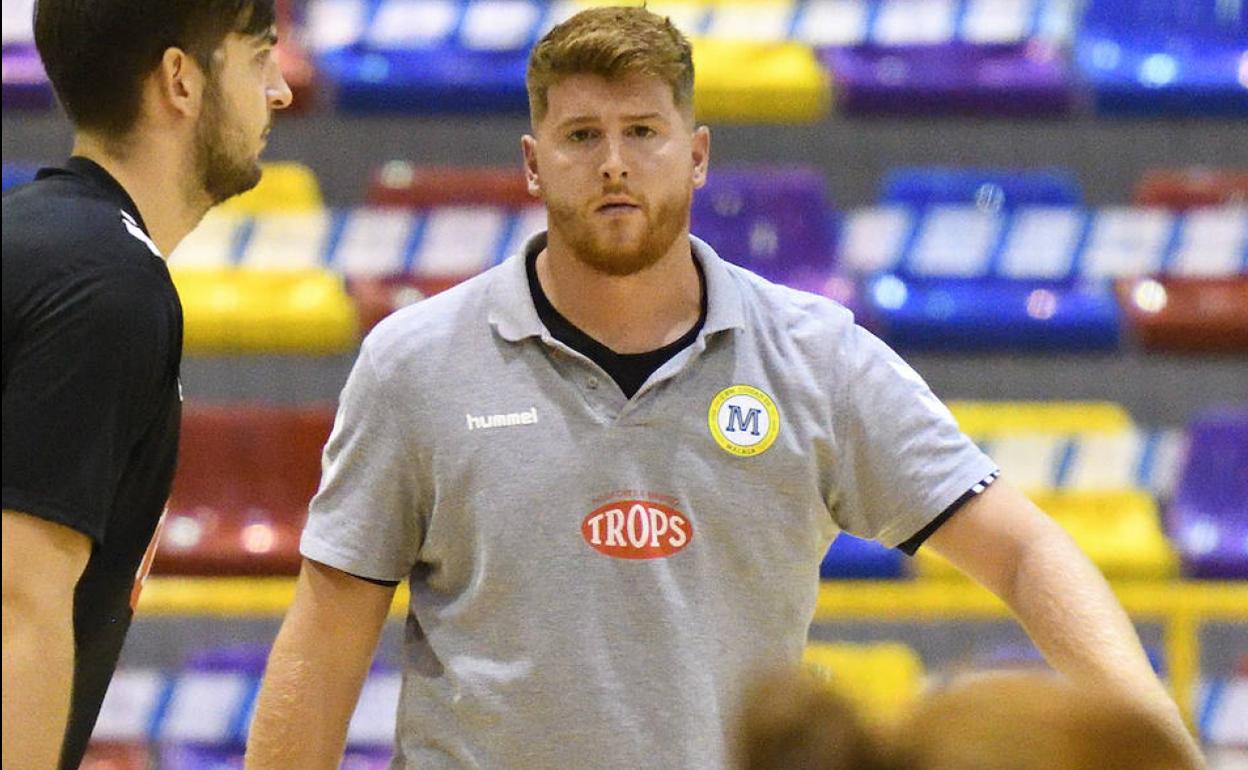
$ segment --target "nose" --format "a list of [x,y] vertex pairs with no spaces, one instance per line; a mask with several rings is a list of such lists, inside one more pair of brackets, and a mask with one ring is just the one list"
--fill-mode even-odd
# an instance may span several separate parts
[[622,182],[628,178],[628,168],[621,151],[621,143],[618,138],[611,137],[604,142],[606,154],[600,167],[600,171],[605,182],[612,183]]
[[293,98],[291,90],[279,68],[275,65],[272,69],[273,74],[269,83],[266,88],[266,94],[270,108],[278,110],[287,108],[292,102]]

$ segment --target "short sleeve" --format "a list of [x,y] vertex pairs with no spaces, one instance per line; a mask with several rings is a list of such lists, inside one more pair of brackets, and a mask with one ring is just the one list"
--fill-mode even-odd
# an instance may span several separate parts
[[3,397],[3,506],[67,526],[102,541],[120,484],[133,450],[152,419],[158,394],[169,372],[169,337],[161,287],[143,271],[118,269],[102,276],[78,275],[64,285],[49,287],[20,310],[14,306],[5,307],[5,366]]
[[308,520],[301,541],[301,552],[304,557],[364,578],[385,581],[406,580],[417,558],[423,533],[418,507],[417,472],[408,448],[412,440],[404,432],[400,406],[374,368],[369,344],[364,344],[341,395],[335,424],[323,454],[321,486],[310,504]]
[[950,412],[912,368],[875,336],[855,324],[846,331],[839,354],[846,376],[842,379],[834,415],[836,454],[829,505],[839,526],[850,534],[879,541],[890,548],[905,542],[997,469],[993,463],[959,428]]

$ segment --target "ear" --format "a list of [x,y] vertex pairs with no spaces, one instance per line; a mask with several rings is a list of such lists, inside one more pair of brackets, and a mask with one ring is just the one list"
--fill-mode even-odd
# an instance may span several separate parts
[[528,193],[535,198],[541,199],[542,193],[538,171],[536,154],[537,140],[531,135],[524,135],[521,139],[521,143],[524,162],[525,173]]
[[194,58],[180,48],[170,47],[165,50],[157,67],[151,76],[156,91],[157,101],[162,113],[171,114],[181,118],[197,119],[202,109],[203,97],[207,84],[207,76]]
[[710,129],[704,125],[696,128],[693,134],[692,148],[693,152],[693,161],[692,180],[694,189],[700,189],[705,185],[709,166],[710,144]]

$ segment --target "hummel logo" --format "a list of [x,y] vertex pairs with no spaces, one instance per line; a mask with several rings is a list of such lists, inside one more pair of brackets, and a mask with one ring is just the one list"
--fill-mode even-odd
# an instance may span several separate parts
[[466,414],[468,430],[472,430],[535,424],[538,420],[536,407],[532,407],[523,412],[477,416]]

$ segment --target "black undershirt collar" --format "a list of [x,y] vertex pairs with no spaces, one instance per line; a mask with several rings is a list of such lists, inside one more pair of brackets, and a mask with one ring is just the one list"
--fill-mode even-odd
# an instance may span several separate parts
[[701,289],[701,305],[699,318],[692,328],[676,341],[652,351],[634,354],[617,353],[579,329],[558,312],[545,294],[537,275],[536,260],[540,249],[533,248],[526,256],[526,270],[531,294],[540,320],[554,338],[590,359],[613,379],[627,398],[632,398],[650,376],[665,363],[696,340],[705,323],[708,305],[705,275],[700,262],[691,256],[698,272]]

